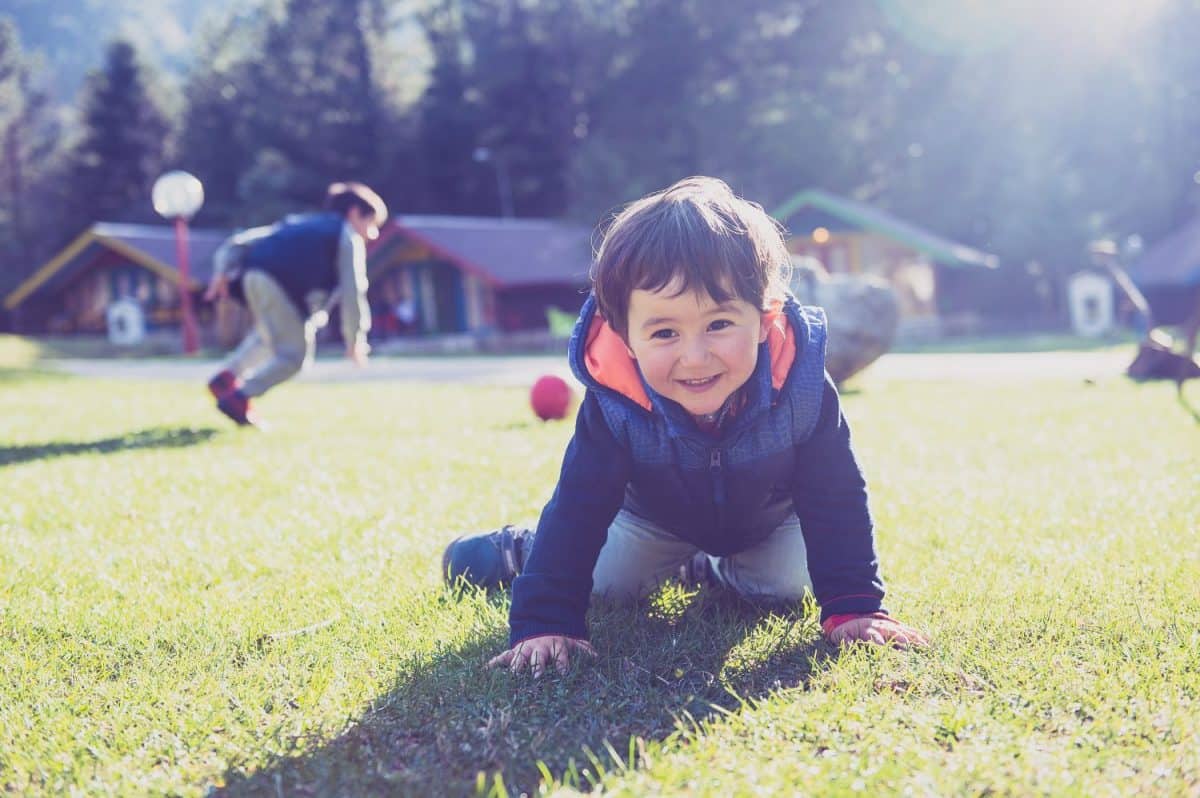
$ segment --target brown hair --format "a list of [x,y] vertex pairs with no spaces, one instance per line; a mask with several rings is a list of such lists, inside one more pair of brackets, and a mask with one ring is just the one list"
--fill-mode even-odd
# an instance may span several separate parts
[[370,217],[375,225],[382,225],[387,217],[387,207],[379,195],[363,183],[350,181],[333,183],[327,188],[324,207],[345,216],[350,208],[357,207],[361,212]]
[[592,269],[593,290],[602,315],[622,338],[627,337],[629,300],[634,290],[660,291],[678,277],[681,281],[680,294],[703,290],[718,304],[738,297],[763,310],[769,300],[782,295],[783,273],[790,261],[779,224],[757,204],[736,196],[725,182],[711,177],[688,177],[667,188],[631,203],[614,218],[604,235]]

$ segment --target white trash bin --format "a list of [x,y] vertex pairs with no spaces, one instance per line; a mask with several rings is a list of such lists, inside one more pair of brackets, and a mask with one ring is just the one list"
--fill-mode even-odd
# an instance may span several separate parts
[[1070,316],[1073,330],[1079,335],[1087,337],[1099,337],[1108,333],[1113,329],[1115,321],[1115,312],[1113,294],[1113,282],[1107,277],[1092,271],[1082,271],[1070,276],[1067,288]]
[[106,322],[109,341],[118,346],[133,346],[142,342],[145,337],[145,315],[139,303],[129,298],[124,298],[111,303],[106,310]]

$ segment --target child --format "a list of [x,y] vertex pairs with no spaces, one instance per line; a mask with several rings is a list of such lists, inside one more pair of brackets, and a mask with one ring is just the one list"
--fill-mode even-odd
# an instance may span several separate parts
[[455,540],[442,558],[445,575],[488,587],[512,582],[509,649],[488,664],[541,674],[549,662],[564,670],[573,654],[594,656],[584,620],[590,594],[637,599],[671,576],[721,584],[755,600],[794,601],[811,589],[822,608],[822,629],[829,640],[924,645],[925,635],[889,617],[880,605],[883,597],[863,476],[855,460],[836,389],[824,370],[825,320],[821,309],[798,306],[782,284],[788,253],[777,225],[759,206],[739,198],[720,180],[695,176],[636,202],[619,214],[606,234],[593,269],[593,289],[580,314],[569,348],[570,364],[587,389],[555,490],[534,531],[509,528]]
[[253,317],[253,327],[208,384],[220,411],[240,425],[253,425],[254,413],[250,400],[295,375],[312,360],[318,317],[333,295],[340,293],[340,311],[347,356],[360,366],[366,362],[369,350],[366,339],[372,321],[367,296],[365,241],[375,239],[388,211],[377,193],[361,183],[334,183],[328,187],[324,213],[291,216],[272,226],[244,231],[225,241],[214,256],[214,275],[204,298],[211,302],[232,295],[245,302]]

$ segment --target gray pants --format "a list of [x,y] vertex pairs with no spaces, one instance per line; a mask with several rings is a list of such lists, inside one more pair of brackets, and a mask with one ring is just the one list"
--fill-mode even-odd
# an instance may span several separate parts
[[[634,599],[644,596],[665,580],[678,575],[680,566],[696,554],[699,549],[649,521],[623,509],[613,521],[593,572],[593,592],[613,599]],[[752,548],[726,557],[708,557],[719,580],[740,594],[756,600],[787,601],[800,599],[811,587],[805,546],[799,521],[793,514],[767,538]]]
[[272,387],[292,377],[311,362],[314,350],[315,331],[302,317],[277,281],[263,271],[249,270],[242,278],[243,291],[255,325],[239,345],[224,361],[221,369],[231,371],[243,382],[242,392],[251,397],[260,396]]

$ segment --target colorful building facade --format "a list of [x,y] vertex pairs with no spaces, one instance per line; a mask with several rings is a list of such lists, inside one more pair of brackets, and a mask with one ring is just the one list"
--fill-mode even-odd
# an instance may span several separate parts
[[996,268],[997,257],[941,237],[903,221],[871,206],[814,188],[795,194],[772,213],[789,230],[788,247],[795,257],[815,257],[830,274],[872,275],[889,283],[895,292],[899,304],[902,329],[936,328],[939,321],[939,292],[945,290],[949,271]]
[[[369,299],[376,338],[411,337],[457,334],[480,335],[546,328],[548,309],[574,313],[583,302],[591,256],[589,228],[560,221],[429,216],[399,216],[388,221],[377,240],[368,244]],[[173,227],[99,223],[92,226],[5,297],[3,305],[16,332],[95,335],[105,333],[107,308],[119,300],[133,300],[142,311],[148,331],[176,331],[180,322],[180,283]],[[250,320],[244,309],[231,301],[213,305],[202,300],[203,289],[212,275],[212,256],[230,231],[191,230],[188,243],[191,295],[205,343],[226,346],[240,338]]]

